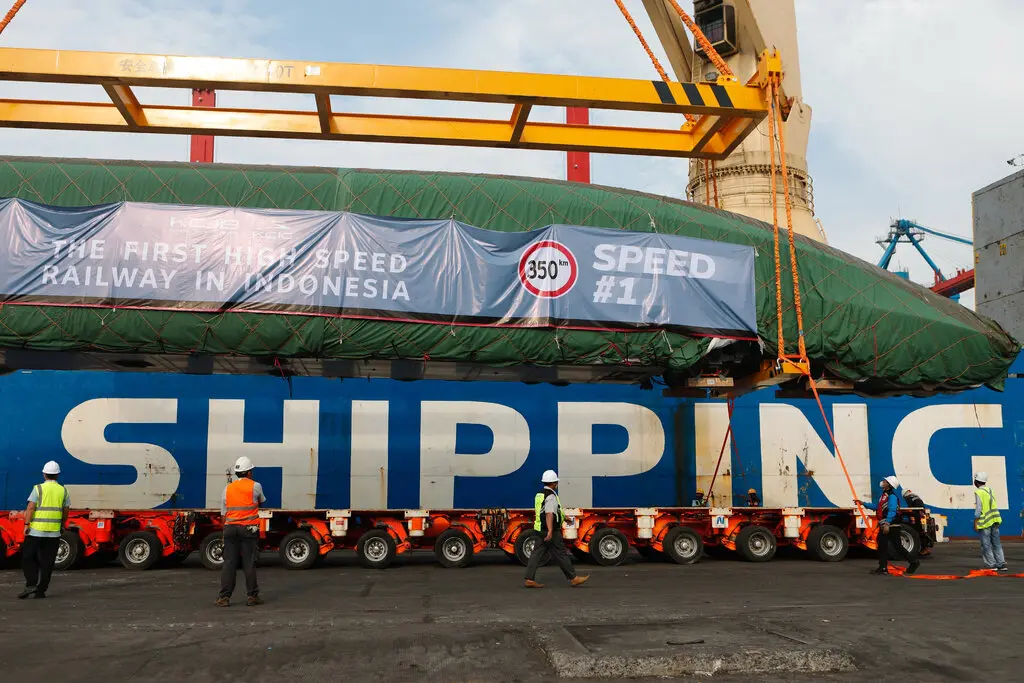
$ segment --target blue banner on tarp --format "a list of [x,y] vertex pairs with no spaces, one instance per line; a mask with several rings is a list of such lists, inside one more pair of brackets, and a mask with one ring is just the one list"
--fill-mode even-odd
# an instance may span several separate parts
[[56,208],[8,198],[0,201],[0,224],[6,249],[0,256],[0,297],[4,302],[207,311],[242,310],[473,325],[599,329],[672,328],[703,335],[757,337],[753,247],[678,236],[563,225],[516,233],[485,230],[450,220],[395,219],[347,213],[123,203],[81,208]]

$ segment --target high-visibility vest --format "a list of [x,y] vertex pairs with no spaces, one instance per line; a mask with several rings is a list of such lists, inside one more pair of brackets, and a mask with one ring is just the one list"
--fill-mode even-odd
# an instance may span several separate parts
[[557,511],[555,516],[557,524],[560,528],[564,520],[564,516],[558,495],[552,490],[546,488],[535,495],[535,516],[534,529],[537,531],[546,531],[546,516],[542,512],[544,501],[548,495],[554,496],[557,507]]
[[226,513],[224,521],[225,525],[233,525],[246,526],[259,524],[258,509],[258,503],[255,502],[253,493],[255,485],[255,481],[247,477],[238,479],[227,486],[226,493]]
[[977,528],[981,530],[1001,523],[1001,517],[994,494],[989,486],[975,488],[975,495],[980,498],[981,506],[981,514],[977,520]]
[[38,499],[30,525],[30,529],[39,532],[62,532],[62,523],[64,512],[64,505],[66,498],[66,489],[56,481],[49,480],[35,486]]

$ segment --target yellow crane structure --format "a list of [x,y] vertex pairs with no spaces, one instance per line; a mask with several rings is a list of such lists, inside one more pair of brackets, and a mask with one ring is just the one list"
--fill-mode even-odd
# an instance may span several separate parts
[[[779,56],[764,54],[758,64],[762,78],[752,83],[692,83],[452,69],[273,60],[0,48],[0,80],[26,82],[96,85],[105,89],[110,101],[102,103],[65,100],[25,100],[0,97],[0,127],[202,135],[292,138],[584,151],[724,160],[768,114],[767,82],[770,74],[781,71]],[[303,112],[258,108],[240,109],[153,105],[140,102],[133,88],[146,87],[309,94],[310,108]],[[512,107],[508,120],[338,112],[333,109],[331,95],[502,103]],[[616,127],[530,122],[530,110],[539,106],[576,107],[685,114],[693,119],[678,129]]]

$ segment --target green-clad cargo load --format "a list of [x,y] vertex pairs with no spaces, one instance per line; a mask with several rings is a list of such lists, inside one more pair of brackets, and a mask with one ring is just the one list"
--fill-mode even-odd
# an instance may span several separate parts
[[[336,211],[409,218],[451,218],[489,230],[525,231],[556,223],[675,234],[754,246],[760,343],[696,338],[664,330],[621,332],[450,326],[313,316],[233,312],[220,313],[17,305],[0,306],[0,343],[6,368],[49,367],[289,374],[543,381],[623,381],[647,383],[660,376],[672,386],[700,374],[745,375],[777,354],[776,286],[772,226],[753,219],[670,198],[600,186],[502,176],[428,172],[0,157],[0,195],[56,206],[86,206],[125,201],[196,205]],[[868,395],[949,393],[988,384],[998,390],[1021,347],[994,322],[926,289],[836,249],[796,237],[807,350],[815,375],[852,382],[856,392]],[[784,255],[782,279],[787,352],[795,353],[796,325],[790,268]]]

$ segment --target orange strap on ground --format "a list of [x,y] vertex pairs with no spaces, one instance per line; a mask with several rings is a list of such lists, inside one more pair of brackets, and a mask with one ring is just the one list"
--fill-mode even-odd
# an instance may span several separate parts
[[1011,574],[1005,573],[1000,573],[995,570],[987,569],[972,570],[964,575],[917,574],[909,575],[906,574],[906,568],[890,564],[888,564],[888,570],[890,574],[912,579],[933,580],[957,580],[987,577],[1014,578],[1024,578],[1024,573]]
[[2,33],[14,18],[18,12],[25,4],[27,0],[16,0],[11,8],[0,22],[0,33]]

